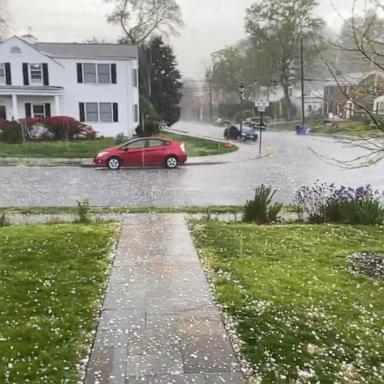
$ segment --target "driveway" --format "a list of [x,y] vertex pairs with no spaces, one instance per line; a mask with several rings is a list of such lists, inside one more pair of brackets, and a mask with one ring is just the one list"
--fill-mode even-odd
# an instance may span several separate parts
[[[248,143],[243,145],[245,149],[238,154],[228,155],[228,159],[238,156],[237,161],[228,163],[185,166],[175,170],[151,169],[122,170],[114,172],[89,168],[55,167],[50,168],[32,167],[0,167],[0,206],[66,206],[75,205],[78,200],[89,199],[94,206],[153,206],[236,205],[243,205],[247,199],[252,198],[255,187],[262,183],[269,184],[278,190],[277,198],[285,202],[291,202],[295,191],[300,185],[312,183],[317,180],[353,185],[371,183],[375,188],[384,189],[384,162],[364,169],[346,170],[326,163],[313,153],[314,151],[326,156],[347,160],[359,154],[355,148],[346,148],[340,143],[330,138],[299,136],[289,132],[264,132],[263,148],[271,151],[273,155],[257,160],[258,143]],[[174,128],[201,136],[222,137],[222,128],[208,125],[180,122]],[[216,158],[222,160],[223,156]]]

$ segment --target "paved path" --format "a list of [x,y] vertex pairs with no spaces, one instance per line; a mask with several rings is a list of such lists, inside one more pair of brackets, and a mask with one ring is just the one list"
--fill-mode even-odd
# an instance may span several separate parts
[[149,384],[209,384],[228,383],[237,384],[244,383],[232,346],[223,326],[220,314],[213,303],[208,284],[196,253],[183,215],[132,215],[124,221],[117,251],[92,354],[85,383],[90,384],[103,383],[124,384],[138,383]]

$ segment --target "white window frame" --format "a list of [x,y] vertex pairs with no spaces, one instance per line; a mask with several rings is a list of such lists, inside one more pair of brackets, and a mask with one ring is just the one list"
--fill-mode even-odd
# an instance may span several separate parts
[[[96,84],[107,85],[112,84],[112,64],[110,63],[81,63],[82,74],[83,78],[83,83],[86,84]],[[96,74],[95,78],[95,82],[87,81],[86,82],[85,75],[84,65],[91,65],[95,66],[95,74]],[[99,66],[101,65],[107,65],[109,69],[109,82],[100,82]]]
[[[94,123],[118,123],[114,121],[114,113],[113,106],[114,102],[85,102],[84,105],[84,116],[85,122]],[[88,108],[89,104],[97,104],[97,120],[89,120],[88,117]],[[106,104],[110,105],[110,109],[111,113],[110,116],[110,120],[103,120],[102,117],[101,106],[102,104],[106,105]],[[96,112],[90,112],[92,113],[96,113]]]
[[[95,63],[84,63],[82,64],[83,82],[86,84],[97,84],[98,80],[97,69],[97,64]],[[94,66],[95,70],[95,82],[91,81],[86,81],[85,66],[86,65],[90,65]]]
[[[29,81],[31,85],[42,85],[44,81],[43,66],[43,64],[41,63],[33,63],[28,65],[28,69]],[[38,64],[40,67],[41,78],[38,82],[36,79],[32,79],[32,74],[33,66],[37,66]]]
[[[45,104],[32,104],[31,109],[32,107],[31,113],[32,111],[32,116],[35,118],[46,117],[46,111]],[[43,112],[41,115],[40,113],[38,114],[35,113],[35,107],[41,107],[43,108]]]
[[[103,123],[112,123],[113,121],[113,103],[105,102],[100,102],[99,105],[99,121]],[[110,109],[110,119],[106,120],[103,120],[102,115],[101,107],[103,103],[104,106],[105,105],[109,105]]]
[[[94,122],[92,123],[98,122],[100,121],[99,108],[99,103],[97,102],[86,102],[85,105],[85,121],[88,122]],[[97,113],[97,118],[96,120],[92,120],[88,118],[88,106],[91,104],[96,104],[97,110],[97,112],[91,111],[93,112],[89,112],[93,114]]]
[[[112,65],[108,63],[97,63],[97,69],[96,73],[97,77],[97,83],[100,84],[112,84]],[[109,81],[107,82],[100,82],[99,66],[101,66],[102,65],[107,65],[109,70]]]
[[1,85],[5,85],[6,83],[6,68],[5,63],[0,63],[0,70],[4,71],[3,72],[3,75],[0,75],[0,83]]

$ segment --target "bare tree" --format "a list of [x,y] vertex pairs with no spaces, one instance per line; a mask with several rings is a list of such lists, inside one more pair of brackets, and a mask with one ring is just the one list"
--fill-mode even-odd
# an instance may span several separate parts
[[[384,160],[384,116],[379,115],[377,110],[374,106],[373,99],[384,95],[384,81],[378,82],[372,87],[368,84],[358,87],[352,91],[346,89],[351,87],[345,87],[345,79],[337,65],[337,62],[332,62],[320,48],[319,41],[324,42],[323,36],[318,36],[314,43],[317,48],[321,58],[335,82],[339,91],[355,110],[360,112],[369,120],[371,125],[377,131],[368,137],[362,136],[355,138],[344,138],[339,140],[346,146],[352,146],[361,150],[361,154],[347,161],[325,158],[343,167],[350,168],[366,167]],[[362,67],[368,68],[373,72],[384,72],[384,20],[377,15],[380,8],[384,10],[384,0],[368,0],[367,7],[362,15],[357,12],[358,0],[352,0],[352,16],[346,20],[340,13],[340,17],[344,22],[342,42],[326,41],[332,49],[336,49],[343,55],[350,55],[356,60],[360,60]],[[368,98],[371,102],[367,103]]]
[[9,21],[8,0],[0,0],[0,41],[7,37],[9,33],[10,28]]
[[108,16],[108,21],[114,24],[120,25],[124,33],[123,40],[129,43],[139,45],[145,42],[153,33],[166,35],[171,34],[175,35],[179,33],[179,29],[183,26],[181,11],[180,7],[175,0],[104,0],[107,2],[114,3],[115,8],[111,15]]

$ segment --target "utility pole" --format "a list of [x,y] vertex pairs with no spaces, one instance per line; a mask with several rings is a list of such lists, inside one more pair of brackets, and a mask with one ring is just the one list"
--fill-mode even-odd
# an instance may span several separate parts
[[306,126],[305,125],[305,88],[304,69],[304,38],[302,35],[301,40],[301,56],[301,87],[302,115],[302,127]]

